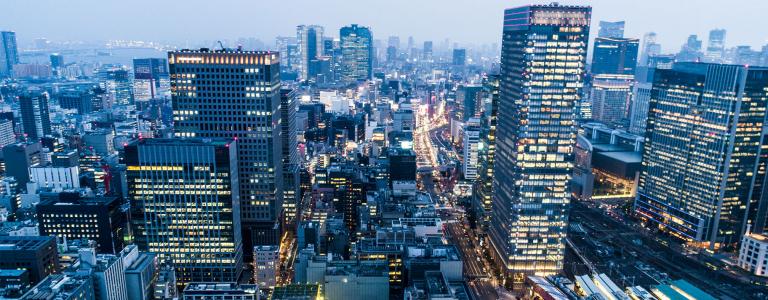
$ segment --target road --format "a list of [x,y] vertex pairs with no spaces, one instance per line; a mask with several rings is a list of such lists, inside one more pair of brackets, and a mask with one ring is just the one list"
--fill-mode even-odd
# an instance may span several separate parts
[[[446,223],[445,234],[447,239],[456,246],[464,263],[464,276],[468,283],[469,291],[472,299],[488,300],[500,298],[497,289],[496,280],[489,277],[490,266],[481,253],[474,233],[467,229],[465,224],[464,211],[455,206],[455,197],[446,191],[440,180],[436,180],[439,173],[433,172],[429,174],[419,174],[420,188],[431,195],[441,213],[441,217]],[[416,140],[417,160],[423,162],[431,162],[435,168],[457,157],[455,150],[451,144],[443,138],[449,129],[444,118],[438,116],[436,122],[424,122],[420,123]]]

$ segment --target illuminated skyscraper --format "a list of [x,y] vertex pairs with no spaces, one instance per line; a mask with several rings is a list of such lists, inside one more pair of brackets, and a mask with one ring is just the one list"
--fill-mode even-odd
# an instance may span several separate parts
[[169,52],[175,137],[236,138],[240,147],[238,156],[243,233],[246,259],[249,259],[254,245],[278,245],[281,232],[279,218],[282,206],[283,184],[280,132],[280,87],[279,54],[274,52],[216,50],[201,49]]
[[593,77],[592,85],[590,94],[592,107],[592,119],[606,124],[611,126],[628,127],[629,123],[629,111],[631,103],[634,80],[634,76],[628,75],[598,74]]
[[713,249],[723,246],[732,246],[740,240],[753,183],[757,158],[760,154],[760,142],[768,101],[768,69],[730,65],[695,63],[679,63],[669,70],[659,69],[655,71],[650,98],[642,166],[634,209],[640,216],[680,239]]
[[358,26],[356,23],[352,25],[340,28],[341,67],[340,79],[345,82],[352,82],[360,80],[367,80],[372,77],[373,55],[373,39],[371,30],[367,27]]
[[242,252],[239,192],[237,186],[239,178],[238,174],[237,143],[230,139],[141,139],[125,147],[124,161],[127,169],[127,179],[131,212],[131,225],[134,241],[141,250],[156,253],[160,261],[169,261],[175,268],[177,283],[182,286],[190,282],[228,282],[237,281],[242,271]]
[[558,273],[563,267],[568,209],[570,197],[569,182],[573,164],[573,147],[576,139],[575,114],[583,83],[591,11],[591,7],[551,5],[531,5],[505,10],[504,19],[499,110],[497,133],[490,235],[494,256],[515,288],[519,287],[527,274],[546,275]]
[[324,53],[323,49],[324,45],[323,40],[323,32],[324,30],[322,26],[314,25],[301,25],[297,27],[297,33],[298,49],[301,59],[299,67],[299,77],[303,80],[308,80],[314,75],[310,73],[310,62],[316,59]]

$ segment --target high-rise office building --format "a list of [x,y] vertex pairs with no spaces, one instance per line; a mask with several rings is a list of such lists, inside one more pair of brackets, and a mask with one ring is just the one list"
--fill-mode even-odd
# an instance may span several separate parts
[[111,103],[118,105],[127,105],[133,103],[133,86],[131,82],[131,77],[129,71],[125,66],[119,65],[108,65],[102,67],[98,72],[98,78],[101,88],[105,90],[109,96]]
[[51,134],[51,124],[49,112],[49,98],[48,93],[41,89],[36,87],[31,87],[24,91],[19,97],[19,104],[22,120],[22,125],[24,133],[28,139],[34,141]]
[[247,259],[254,245],[275,245],[279,243],[281,232],[279,217],[281,213],[283,192],[280,129],[280,88],[279,53],[258,51],[213,51],[202,50],[185,50],[169,53],[175,135],[179,137],[200,137],[207,138],[222,137],[237,138],[240,148],[238,156],[240,181],[239,186],[242,216],[244,245]]
[[19,63],[18,49],[15,32],[7,31],[2,31],[0,34],[0,78],[5,77],[11,77],[13,74],[13,66]]
[[709,32],[708,42],[705,54],[705,60],[708,62],[712,62],[717,63],[722,62],[724,57],[725,51],[725,47],[726,29],[714,29]]
[[284,226],[291,229],[295,228],[297,217],[300,212],[301,202],[301,196],[299,188],[299,174],[300,164],[299,160],[296,127],[296,114],[298,101],[296,93],[293,89],[281,89],[280,94],[281,103],[280,106],[280,136],[282,151],[281,156],[283,168],[283,208]]
[[649,106],[642,166],[634,209],[640,216],[680,239],[711,249],[730,248],[741,240],[757,160],[760,154],[760,142],[768,101],[768,69],[740,66],[697,63],[679,63],[669,70],[659,69],[655,71]]
[[490,218],[493,190],[494,162],[496,146],[496,131],[498,111],[499,91],[500,77],[497,75],[490,75],[485,80],[483,86],[486,97],[484,101],[485,108],[481,118],[481,133],[480,137],[482,146],[479,149],[478,178],[473,189],[473,208],[479,228],[478,235],[486,241],[488,227]]
[[593,54],[591,68],[591,74],[613,74],[634,75],[637,63],[637,59],[639,43],[639,39],[612,38],[599,37],[594,40]]
[[301,59],[299,69],[299,77],[303,80],[309,80],[315,75],[310,73],[310,62],[323,55],[324,51],[323,34],[324,30],[322,26],[314,25],[301,25],[297,27],[297,33],[298,49]]
[[640,66],[647,66],[649,57],[661,54],[661,45],[656,42],[657,34],[654,32],[649,32],[643,36],[641,56],[639,62]]
[[463,49],[453,49],[452,58],[452,64],[455,66],[464,66],[466,63],[466,49],[461,48]]
[[112,196],[100,196],[90,197],[81,195],[77,192],[63,192],[59,193],[41,193],[41,202],[35,206],[41,235],[50,236],[56,236],[64,240],[86,239],[96,241],[97,251],[104,254],[117,254],[123,247],[123,236],[126,232],[126,216],[121,207],[122,203],[120,198]]
[[340,28],[341,69],[340,79],[344,82],[353,82],[372,78],[373,57],[373,38],[371,30],[367,27],[359,26],[356,24]]
[[100,97],[95,93],[98,87],[93,84],[74,84],[70,85],[62,86],[59,91],[55,96],[58,100],[60,107],[67,109],[76,109],[79,114],[87,114],[94,111],[94,102]]
[[423,45],[422,58],[425,61],[429,62],[433,60],[433,42],[431,41],[424,41]]
[[629,124],[629,116],[634,80],[634,75],[628,75],[598,74],[593,77],[590,94],[592,107],[592,119],[613,126],[626,128]]
[[140,139],[125,147],[124,160],[127,170],[127,180],[131,213],[131,227],[134,241],[141,250],[155,253],[160,261],[169,261],[176,269],[176,278],[179,285],[195,281],[202,282],[220,282],[237,281],[242,271],[242,253],[239,190],[236,184],[243,179],[238,176],[238,143],[231,139]]
[[295,69],[296,67],[291,65],[291,61],[288,59],[292,56],[289,54],[289,46],[291,49],[291,51],[297,51],[298,48],[297,43],[297,39],[294,35],[293,37],[289,36],[278,36],[276,38],[276,42],[275,49],[280,53],[280,57],[281,73],[291,73],[296,71]]
[[647,122],[648,106],[649,105],[652,86],[652,82],[646,82],[638,81],[633,85],[632,99],[630,113],[630,121],[629,132],[643,137],[645,134]]
[[49,56],[50,60],[51,68],[55,71],[64,66],[64,56],[58,53],[54,53]]
[[599,24],[598,38],[624,38],[624,33],[625,21],[617,21],[613,22],[607,21],[600,21]]
[[458,106],[454,112],[454,118],[461,122],[465,122],[474,117],[479,117],[482,110],[483,100],[482,102],[483,91],[483,87],[479,85],[465,85],[457,88],[456,95],[456,101]]
[[170,81],[166,58],[144,58],[142,59],[133,59],[133,65],[134,77],[133,88],[135,101],[147,101],[151,99],[164,96],[169,92],[170,86]]
[[[44,161],[42,147],[39,142],[22,142],[14,144],[8,145],[3,148],[3,158],[5,162],[5,172],[6,176],[13,176],[16,180],[18,190],[26,190],[26,184],[30,181],[29,168],[40,164]],[[17,209],[20,207],[16,206],[11,209]]]
[[463,149],[463,153],[462,170],[464,179],[469,180],[475,180],[478,176],[479,152],[481,145],[480,135],[481,131],[480,122],[480,118],[471,118],[464,124]]
[[0,149],[8,145],[13,144],[16,140],[16,136],[14,130],[14,123],[12,119],[9,119],[0,117]]
[[689,36],[686,42],[682,47],[676,58],[679,62],[693,62],[700,61],[702,57],[702,41],[698,39],[697,35],[694,34]]
[[[591,11],[591,7],[551,5],[524,6],[505,10],[504,17],[500,94],[493,190],[494,191],[490,233],[494,257],[514,287],[519,287],[527,274],[545,275],[558,273],[563,267],[568,210],[570,196],[569,183],[573,160],[572,149],[576,139],[575,108],[580,99],[583,82]],[[556,51],[565,53],[561,55],[548,54]],[[563,74],[554,77],[549,74]]]

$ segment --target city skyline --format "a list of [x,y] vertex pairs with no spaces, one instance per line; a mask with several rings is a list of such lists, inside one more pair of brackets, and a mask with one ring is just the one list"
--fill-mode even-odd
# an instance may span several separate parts
[[[182,6],[177,3],[158,3],[145,0],[94,5],[93,0],[76,0],[63,7],[50,0],[29,2],[12,1],[3,5],[7,12],[0,22],[0,29],[16,31],[22,48],[37,38],[47,38],[53,41],[94,41],[120,39],[172,42],[176,44],[195,43],[206,40],[234,40],[241,37],[256,37],[271,46],[276,36],[294,36],[297,24],[317,24],[325,27],[329,35],[338,38],[338,28],[351,24],[371,27],[375,39],[386,41],[387,37],[393,35],[400,36],[403,45],[411,35],[417,41],[433,41],[439,46],[446,38],[461,45],[498,43],[501,36],[501,20],[503,9],[526,4],[548,4],[552,1],[535,0],[524,2],[495,0],[478,2],[458,1],[453,6],[437,0],[423,1],[416,7],[403,0],[370,3],[359,7],[344,5],[341,0],[320,2],[303,0],[291,1],[291,7],[303,7],[307,9],[287,10],[278,5],[268,6],[236,1],[209,3],[197,0],[188,1]],[[758,48],[768,42],[768,36],[755,35],[753,28],[768,27],[768,19],[760,18],[760,12],[768,8],[768,4],[757,1],[736,1],[750,4],[730,6],[724,11],[720,2],[716,0],[697,1],[695,8],[691,3],[653,1],[610,1],[604,0],[582,1],[567,0],[559,3],[567,5],[591,5],[594,12],[590,39],[597,37],[598,21],[626,21],[625,37],[641,38],[645,32],[656,32],[664,52],[677,52],[691,33],[706,41],[709,30],[719,28],[727,29],[726,46],[748,45]],[[154,19],[170,26],[158,26],[153,22],[136,22]],[[87,14],[89,18],[70,18],[75,15]],[[223,20],[238,20],[236,27]],[[466,6],[471,4],[473,11],[466,11]],[[393,19],[409,21],[392,23]],[[40,11],[42,7],[56,8]],[[27,18],[31,13],[39,17]],[[172,14],[162,13],[167,11],[177,12]],[[456,18],[466,20],[456,23]],[[227,16],[219,21],[219,16]]]
[[51,0],[35,1],[34,5],[6,0],[0,34],[0,299],[115,300],[332,300],[663,299],[768,299],[768,45],[762,42],[768,23],[759,14],[768,4],[714,1],[575,1],[388,1],[294,0],[262,4],[234,0],[112,3],[72,0],[62,7]]

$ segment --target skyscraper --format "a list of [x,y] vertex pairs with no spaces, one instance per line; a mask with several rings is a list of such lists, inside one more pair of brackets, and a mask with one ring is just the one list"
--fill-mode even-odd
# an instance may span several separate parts
[[702,56],[702,41],[698,39],[697,35],[690,35],[687,40],[685,44],[682,46],[681,50],[677,56],[677,60],[683,62],[692,62],[699,61]]
[[35,141],[46,135],[51,135],[51,124],[49,112],[49,98],[48,93],[37,87],[31,87],[24,91],[19,97],[19,103],[22,120],[23,130],[28,139]]
[[634,80],[634,76],[628,75],[598,74],[593,77],[592,85],[590,94],[592,106],[592,118],[597,121],[604,123],[611,126],[622,127],[627,127],[629,124],[629,111],[631,103]]
[[141,59],[133,59],[134,79],[133,85],[134,97],[135,101],[147,101],[154,98],[164,96],[168,93],[170,86],[170,81],[167,64],[167,59],[163,58],[145,58]]
[[239,180],[237,152],[239,148],[237,142],[231,139],[140,139],[125,147],[124,161],[127,168],[127,179],[131,212],[131,225],[134,241],[141,250],[156,253],[160,261],[168,261],[175,267],[177,283],[181,285],[191,282],[226,282],[237,281],[242,271],[242,252],[239,191],[237,185]]
[[49,56],[50,60],[51,68],[55,71],[64,66],[64,59],[62,55],[58,53],[54,53]]
[[481,130],[480,123],[480,119],[473,117],[468,120],[464,125],[463,148],[463,155],[462,168],[464,179],[469,180],[474,180],[478,178],[479,155],[481,144],[480,136]]
[[433,60],[433,42],[431,41],[424,41],[423,45],[422,58],[424,61],[428,61],[428,62]]
[[367,80],[372,78],[373,55],[373,47],[372,45],[373,39],[371,30],[367,27],[358,26],[356,23],[352,25],[340,28],[341,67],[340,79],[345,82],[352,82],[362,80]]
[[598,38],[624,38],[624,33],[625,21],[617,21],[613,22],[607,21],[600,21],[599,24]]
[[709,32],[708,44],[706,49],[705,58],[706,62],[712,62],[717,63],[722,62],[725,51],[725,47],[726,29],[714,29]]
[[637,63],[637,59],[639,43],[639,39],[611,38],[599,37],[594,40],[594,45],[591,69],[591,74],[615,74],[634,75]]
[[18,49],[17,45],[15,32],[7,31],[2,31],[0,34],[0,78],[5,77],[11,77],[13,73],[13,66],[19,63]]
[[280,89],[280,138],[282,151],[281,156],[283,168],[283,188],[284,192],[283,209],[284,225],[291,229],[295,227],[295,222],[301,206],[301,195],[299,189],[299,173],[300,165],[299,160],[296,127],[296,115],[297,105],[296,92],[292,89]]
[[452,64],[455,66],[464,66],[466,63],[466,49],[453,49],[452,60]]
[[643,218],[681,239],[713,250],[724,246],[728,248],[739,242],[745,221],[745,212],[752,189],[752,180],[760,150],[761,131],[766,113],[764,108],[768,102],[768,69],[739,66],[697,63],[679,63],[669,70],[655,70],[649,106],[642,166],[634,209]]
[[169,67],[171,75],[172,103],[174,118],[175,136],[213,138],[222,137],[237,138],[240,149],[238,154],[243,234],[243,239],[247,259],[254,245],[275,245],[279,243],[280,234],[279,217],[282,206],[282,171],[280,131],[280,74],[278,53],[258,51],[213,51],[203,49],[199,50],[184,50],[169,53]]
[[657,34],[654,32],[649,32],[644,35],[642,43],[642,48],[641,57],[639,62],[640,66],[647,66],[649,57],[657,55],[661,53],[661,45],[656,42]]
[[[527,274],[547,275],[559,272],[563,267],[568,207],[570,198],[569,183],[573,159],[572,149],[576,139],[575,124],[575,108],[580,99],[583,81],[591,13],[591,7],[551,5],[524,6],[505,10],[504,19],[499,110],[497,133],[490,235],[495,258],[515,287],[519,287]],[[547,54],[561,50],[563,55]],[[549,74],[564,74],[555,77]]]
[[499,92],[500,77],[497,75],[489,75],[483,85],[486,96],[481,122],[481,132],[480,137],[482,145],[479,150],[479,166],[478,179],[473,190],[473,197],[474,199],[473,208],[476,214],[478,224],[480,229],[478,233],[481,238],[487,238],[487,234],[490,218],[493,191],[494,163],[496,144],[496,134],[498,110]]
[[315,75],[310,73],[310,62],[316,59],[324,53],[323,49],[324,45],[323,40],[323,27],[316,25],[299,25],[297,28],[297,38],[299,49],[298,47],[301,59],[299,69],[299,77],[303,80],[308,80]]
[[99,83],[102,89],[106,90],[112,103],[119,105],[127,105],[133,103],[133,86],[131,82],[131,77],[127,68],[121,65],[108,65],[101,68],[98,72]]

